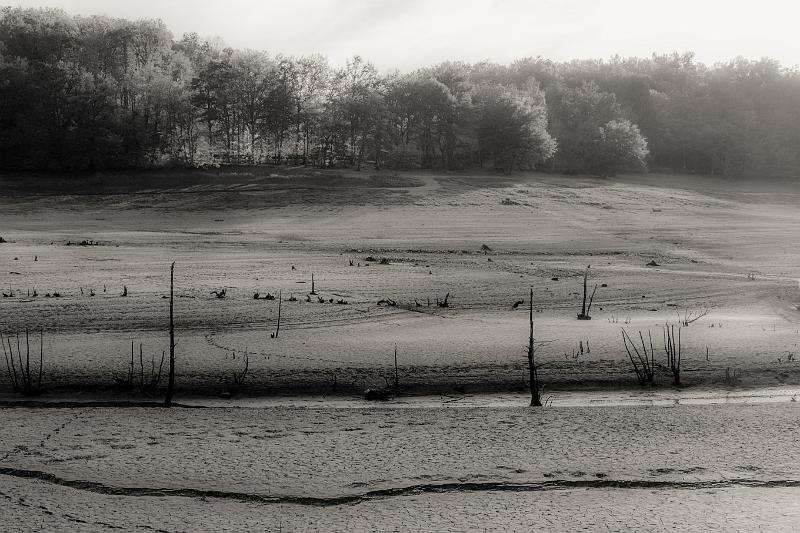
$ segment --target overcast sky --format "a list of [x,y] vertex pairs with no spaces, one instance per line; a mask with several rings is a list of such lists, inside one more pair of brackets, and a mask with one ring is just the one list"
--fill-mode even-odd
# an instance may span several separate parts
[[341,64],[348,57],[358,53],[384,71],[395,68],[405,71],[445,60],[479,61],[486,58],[503,64],[521,57],[538,55],[557,60],[580,58],[606,58],[615,54],[626,56],[649,56],[652,52],[695,51],[698,59],[707,63],[727,60],[740,55],[750,58],[774,57],[787,66],[800,65],[800,41],[797,37],[797,27],[800,22],[800,2],[771,0],[749,1],[663,0],[657,3],[638,0],[221,0],[0,0],[0,4],[18,5],[24,7],[60,7],[72,14],[88,15],[99,14],[132,19],[160,17],[177,37],[192,30],[203,37],[218,36],[231,47],[268,50],[271,54],[297,55],[322,52],[335,64]]

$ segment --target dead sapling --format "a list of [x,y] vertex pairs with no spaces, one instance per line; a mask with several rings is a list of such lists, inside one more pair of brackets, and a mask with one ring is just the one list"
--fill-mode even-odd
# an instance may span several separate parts
[[278,301],[278,307],[277,318],[276,329],[274,333],[271,333],[271,338],[277,338],[280,330],[281,312],[282,294],[279,290]]
[[684,311],[683,317],[681,317],[680,313],[676,311],[680,325],[687,327],[692,323],[704,317],[709,314],[709,310],[710,309],[706,308],[701,310],[695,310],[691,311],[687,310]]
[[394,394],[398,394],[400,390],[399,383],[398,359],[397,354],[397,346],[395,343],[394,352]]
[[165,360],[166,353],[163,349],[157,371],[156,373],[155,360],[155,355],[151,355],[151,359],[150,380],[144,385],[143,392],[146,394],[155,393],[161,380],[164,360]]
[[315,291],[315,284],[314,275],[312,272],[311,277],[312,285],[310,295],[317,295],[317,293]]
[[140,372],[140,379],[139,388],[141,393],[148,397],[156,392],[161,381],[164,361],[166,356],[166,352],[162,350],[160,361],[157,370],[155,363],[155,354],[151,355],[151,364],[148,373],[145,373],[145,369],[143,353],[143,346],[141,342],[139,346]]
[[533,312],[533,306],[532,302],[533,296],[532,288],[530,291],[529,319],[529,339],[527,351],[529,371],[531,398],[530,406],[535,407],[542,407],[541,391],[535,359],[534,331]]
[[170,269],[170,296],[169,319],[170,351],[169,366],[168,385],[164,403],[164,407],[171,407],[174,391],[175,369],[175,346],[174,323],[174,272],[175,262],[172,262]]
[[640,353],[634,341],[629,335],[623,327],[622,334],[625,348],[635,372],[640,385],[652,385],[654,380],[655,363],[654,362],[654,350],[652,344],[652,339],[649,329],[648,334],[650,348],[649,352],[641,331],[639,333],[642,350]]
[[590,311],[593,299],[597,288],[597,284],[595,284],[594,288],[588,301],[588,307],[587,304],[587,282],[590,265],[588,265],[586,270],[584,274],[583,281],[583,299],[582,308],[581,312],[577,314],[578,320],[591,320]]
[[664,349],[667,356],[667,365],[673,376],[673,385],[677,387],[681,387],[681,380],[680,376],[681,368],[681,327],[678,328],[677,335],[676,334],[674,325],[665,325],[663,328]]

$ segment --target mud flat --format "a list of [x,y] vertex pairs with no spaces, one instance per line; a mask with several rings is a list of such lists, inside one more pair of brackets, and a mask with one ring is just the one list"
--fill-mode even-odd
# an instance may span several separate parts
[[[0,275],[0,329],[5,334],[44,329],[43,395],[28,399],[12,393],[4,373],[0,385],[0,530],[8,531],[375,530],[658,530],[791,531],[800,520],[797,416],[800,249],[784,245],[800,239],[800,194],[796,185],[737,182],[656,174],[607,180],[537,175],[343,173],[241,169],[234,172],[116,174],[61,180],[3,175],[0,179]],[[658,366],[654,388],[639,388],[623,347],[621,331],[653,333],[657,362],[664,362],[658,342],[662,326],[704,314],[682,330],[684,388],[674,389],[667,371]],[[142,405],[160,400],[160,388],[141,395],[136,384],[167,349],[168,271],[176,261],[177,401],[189,406],[169,410]],[[547,409],[529,410],[525,394],[527,318],[524,306],[513,306],[532,289]],[[382,387],[393,380],[395,344],[402,395],[380,406],[357,399],[366,387]],[[589,322],[576,320],[586,265],[598,290]],[[221,400],[246,358],[250,371],[237,396]],[[275,337],[278,301],[252,297],[257,293],[283,296],[280,336]],[[133,389],[123,393],[114,383],[131,375]],[[131,342],[137,355],[130,369]],[[449,294],[447,308],[435,305]]]
[[[115,399],[114,380],[129,373],[130,342],[143,345],[145,367],[167,350],[166,322],[169,263],[177,262],[178,394],[214,396],[227,389],[247,350],[251,366],[242,396],[333,394],[357,395],[367,387],[383,386],[393,373],[393,348],[397,343],[402,386],[412,394],[504,392],[524,389],[526,311],[511,306],[533,288],[542,377],[550,390],[636,388],[619,330],[651,332],[658,340],[662,324],[708,310],[708,314],[684,329],[684,382],[689,386],[775,387],[800,385],[800,365],[795,358],[800,338],[800,252],[783,244],[800,237],[799,191],[791,184],[770,185],[658,174],[606,180],[531,174],[505,177],[482,174],[274,172],[266,168],[232,172],[112,174],[65,183],[41,177],[2,176],[0,230],[8,243],[0,245],[0,286],[13,296],[0,298],[0,327],[5,333],[45,328],[45,389],[55,394],[102,393]],[[577,321],[582,273],[591,264],[590,284],[599,285],[590,321]],[[252,297],[280,292],[285,300],[280,335],[274,340],[278,302]],[[657,386],[669,386],[670,376],[659,371]],[[449,308],[435,305],[449,293]],[[318,295],[309,296],[313,273]],[[388,297],[398,306],[378,305]],[[211,294],[225,288],[226,299]]]
[[259,528],[270,531],[301,530],[421,530],[426,531],[501,530],[646,529],[650,530],[791,531],[799,520],[800,469],[796,403],[648,407],[557,407],[534,411],[524,407],[300,408],[113,409],[0,409],[0,494],[4,511],[0,519],[3,531],[109,529],[184,531]]

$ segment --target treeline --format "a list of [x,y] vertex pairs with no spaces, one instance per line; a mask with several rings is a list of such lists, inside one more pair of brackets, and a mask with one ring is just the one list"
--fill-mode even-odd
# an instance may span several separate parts
[[800,164],[800,75],[771,60],[737,60],[709,67],[695,61],[691,54],[559,63],[536,57],[521,59],[509,65],[446,63],[408,73],[383,75],[358,56],[341,68],[332,68],[322,56],[287,57],[230,49],[188,33],[176,41],[161,21],[71,17],[60,10],[5,8],[0,13],[0,159],[4,168],[61,170],[146,167],[167,164],[309,164],[327,166],[458,169],[485,165],[509,172],[517,168],[604,175],[646,166],[689,172],[729,175],[748,172],[770,175],[792,175]]

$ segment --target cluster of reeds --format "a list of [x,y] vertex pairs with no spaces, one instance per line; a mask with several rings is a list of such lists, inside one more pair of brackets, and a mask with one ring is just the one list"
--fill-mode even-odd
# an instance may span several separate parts
[[[41,387],[43,367],[43,329],[40,328],[40,351],[37,369],[34,355],[34,368],[31,367],[31,352],[29,331],[25,329],[25,354],[23,359],[23,351],[19,330],[14,335],[4,335],[0,332],[0,344],[3,348],[9,378],[12,388],[12,392],[19,392],[26,395],[35,395],[41,393]],[[12,336],[17,342],[12,344]],[[16,343],[16,353],[13,348]]]
[[[648,342],[646,343],[642,332],[638,331],[641,347],[641,351],[633,339],[623,327],[622,333],[624,345],[640,385],[653,384],[654,380],[656,364],[655,359],[655,352],[650,331],[648,329]],[[662,329],[664,350],[666,355],[666,368],[672,373],[674,386],[680,386],[681,360],[682,351],[681,340],[681,326],[676,330],[674,325],[665,324]]]

